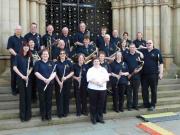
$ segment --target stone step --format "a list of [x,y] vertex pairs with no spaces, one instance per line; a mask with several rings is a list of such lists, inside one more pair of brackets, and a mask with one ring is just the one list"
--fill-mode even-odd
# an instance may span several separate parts
[[[159,85],[161,85],[166,84],[164,85],[171,84],[180,84],[180,79],[162,79],[164,80],[159,80]],[[8,86],[10,85],[10,77],[8,76],[1,76],[0,79],[0,83],[1,85],[0,86],[5,86],[3,87]]]
[[[8,101],[0,102],[0,110],[5,110],[18,109],[19,107],[19,100],[15,100],[17,101]],[[179,96],[174,96],[176,97],[164,97],[158,98],[157,104],[160,105],[172,104],[179,103],[180,105],[180,100]],[[70,105],[75,106],[75,98],[72,98],[70,101]],[[108,96],[108,98],[107,102],[109,102],[109,104],[112,104],[112,96]],[[37,103],[33,103],[32,106],[32,108],[38,108],[39,106],[39,104]],[[56,101],[54,98],[52,101],[53,106],[56,106]],[[139,105],[142,106],[143,100],[142,102],[142,98],[140,99],[139,100]],[[126,102],[126,99],[125,100]]]
[[[78,117],[73,114],[70,114],[68,117],[64,118],[59,118],[55,116],[54,115],[51,121],[41,121],[40,117],[34,117],[28,122],[20,122],[19,118],[17,118],[6,120],[0,120],[0,130],[2,131],[14,129],[30,128],[34,127],[47,126],[60,124],[75,123],[79,122],[90,121],[89,118],[89,116],[82,116]],[[141,109],[138,111],[132,110],[134,111],[127,111],[119,113],[114,112],[112,111],[108,111],[107,114],[104,115],[104,119],[106,120],[111,119],[116,119],[124,117],[132,117],[144,114],[157,113],[172,111],[170,112],[176,112],[180,110],[180,104],[173,104],[175,105],[171,105],[157,106],[156,111],[152,112],[147,111],[147,109]]]
[[[19,110],[18,108],[19,104],[16,102],[15,102],[10,105],[9,103],[6,103],[3,105],[4,104],[0,104],[0,120],[3,119],[7,119],[18,118],[19,114]],[[179,104],[180,106],[180,98],[178,97],[170,97],[172,98],[168,97],[170,98],[162,98],[158,99],[157,106],[161,106],[170,105]],[[33,116],[37,116],[41,115],[39,113],[39,106],[36,104],[34,104],[32,109],[32,114]],[[76,107],[75,104],[70,104],[70,108],[69,106],[70,113],[74,113],[75,115],[76,111]],[[56,105],[54,101],[52,108],[52,114],[56,115]],[[113,105],[112,101],[111,101],[107,103],[107,108],[108,110],[112,110],[112,105]],[[139,101],[139,106],[142,106],[142,100]],[[126,102],[124,105],[125,109],[126,107]]]
[[[175,89],[166,89],[168,90],[164,89],[158,89],[158,98],[163,97],[167,97],[180,96],[180,89],[176,89],[179,87],[177,86],[172,87]],[[0,94],[0,102],[14,101],[18,101],[19,99],[19,95],[13,96],[12,94],[8,93],[3,93],[5,94]],[[139,98],[142,99],[141,89],[139,92]],[[74,96],[73,92],[70,93],[72,94],[71,97],[74,98]],[[54,93],[53,98],[55,98],[55,94]]]

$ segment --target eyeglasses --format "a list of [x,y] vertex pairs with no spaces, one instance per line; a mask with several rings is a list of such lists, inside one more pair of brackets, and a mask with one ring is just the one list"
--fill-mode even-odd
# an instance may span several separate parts
[[64,54],[66,53],[60,53],[60,55]]
[[148,44],[153,44],[151,43],[145,43]]

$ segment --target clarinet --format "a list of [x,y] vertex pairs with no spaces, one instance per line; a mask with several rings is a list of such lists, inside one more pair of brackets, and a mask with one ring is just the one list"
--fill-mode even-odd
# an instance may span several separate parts
[[81,82],[82,70],[82,65],[80,71],[79,76],[80,78],[78,87],[80,90]]
[[27,75],[26,85],[26,89],[28,86],[29,76],[28,71],[29,73],[30,61],[30,57],[28,57],[28,63],[26,75]]
[[[62,78],[65,76],[66,66],[67,65],[65,65]],[[60,89],[60,94],[63,88],[63,80],[62,82],[62,87]]]
[[[51,76],[54,72],[56,68],[57,64],[56,63],[50,75]],[[44,86],[44,91],[45,91],[48,85],[47,83],[45,87]]]

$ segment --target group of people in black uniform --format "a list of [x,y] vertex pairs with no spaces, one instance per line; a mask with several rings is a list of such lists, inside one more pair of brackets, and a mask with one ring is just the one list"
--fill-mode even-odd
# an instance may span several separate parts
[[[127,31],[123,33],[123,38],[120,38],[117,30],[113,30],[112,35],[107,34],[107,28],[103,26],[100,33],[93,42],[91,41],[90,32],[86,30],[86,26],[84,22],[79,23],[79,31],[73,36],[69,35],[69,30],[66,26],[62,30],[62,34],[58,36],[54,33],[54,29],[52,25],[47,25],[47,33],[41,37],[41,35],[37,33],[37,24],[32,22],[30,32],[23,37],[22,36],[22,27],[18,25],[15,29],[15,34],[9,37],[7,48],[11,55],[10,61],[11,63],[11,84],[12,94],[16,96],[19,92],[20,110],[20,117],[21,121],[27,121],[31,119],[31,103],[35,102],[39,99],[40,112],[42,120],[51,120],[51,110],[53,93],[55,93],[57,110],[57,114],[58,118],[65,117],[69,114],[69,104],[73,86],[76,108],[76,116],[87,115],[89,111],[92,124],[96,124],[96,122],[104,123],[103,117],[103,113],[106,113],[107,95],[112,95],[113,99],[113,110],[116,112],[124,112],[124,97],[126,94],[127,100],[127,107],[128,111],[139,109],[138,96],[140,85],[142,86],[143,105],[151,111],[155,110],[157,99],[157,91],[158,79],[162,79],[163,75],[163,63],[162,56],[159,50],[154,47],[152,40],[143,41],[141,32],[137,32],[137,39],[133,41],[129,40]],[[151,99],[149,102],[149,86],[151,90]],[[88,101],[89,103],[89,110],[88,107]]]

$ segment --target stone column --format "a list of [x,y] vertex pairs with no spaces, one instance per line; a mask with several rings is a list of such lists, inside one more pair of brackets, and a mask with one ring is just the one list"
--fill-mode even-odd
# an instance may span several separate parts
[[119,27],[120,31],[119,34],[122,35],[125,30],[124,27],[125,27],[124,14],[124,5],[122,0],[120,2],[120,7],[119,20]]
[[125,24],[125,31],[129,33],[129,39],[131,39],[131,7],[130,9],[131,0],[124,0],[125,12],[125,20],[124,18]]
[[113,29],[115,29],[119,31],[119,2],[112,2],[112,12],[113,16],[112,14]]
[[39,33],[39,29],[40,23],[39,25],[40,17],[42,15],[38,14],[41,12],[39,12],[40,8],[40,0],[38,0],[36,4],[36,22],[38,26],[37,29],[38,33]]
[[180,78],[180,54],[179,56],[180,52],[180,36],[179,38],[180,32],[180,1],[177,1],[175,9],[174,20],[174,26],[173,39],[173,43],[174,47],[173,45],[173,50],[175,57],[175,62],[178,66],[179,67],[178,70],[178,74]]
[[143,27],[144,23],[143,25],[144,20],[143,17],[144,19],[143,12],[143,0],[136,0],[137,10],[137,14],[136,12],[137,16],[136,14],[137,18],[136,20],[137,22],[137,32],[142,32],[143,34]]
[[28,12],[27,7],[27,0],[20,0],[20,10],[19,8],[20,12],[20,25],[22,26],[23,30],[23,34],[27,33],[27,27],[28,29],[27,20],[27,10]]
[[132,10],[131,8],[132,14],[131,27],[132,27],[131,36],[132,34],[131,38],[132,36],[132,40],[136,39],[136,31],[137,33],[136,28],[137,25],[136,22],[137,17],[136,16],[136,12],[135,1],[132,1],[132,6],[133,4]]
[[37,1],[39,0],[30,0],[30,6],[29,4],[30,8],[30,22],[33,23],[31,22],[36,22],[37,24]]
[[[153,38],[154,44],[156,48],[160,48],[160,8],[157,2],[156,4],[154,1],[153,12]],[[155,1],[157,0],[153,0]]]
[[161,33],[160,31],[161,37],[161,50],[164,57],[164,63],[166,71],[166,75],[168,75],[170,72],[170,66],[172,65],[173,61],[172,49],[171,42],[171,17],[170,12],[171,12],[170,10],[172,9],[170,9],[168,1],[166,1],[162,0],[161,3]]
[[[145,3],[144,12],[144,37],[146,40],[151,39],[153,39],[153,35],[152,37],[153,33],[152,34],[153,31],[153,17],[152,10],[153,12],[152,7],[150,4],[152,3]],[[146,2],[148,2],[147,0]]]
[[1,0],[1,16],[2,14],[1,19],[1,35],[0,33],[1,37],[1,41],[2,40],[1,44],[0,48],[1,46],[0,51],[1,55],[6,53],[7,54],[8,54],[5,48],[6,48],[7,44],[7,41],[10,34],[11,36],[10,27],[10,0]]
[[39,13],[40,14],[39,21],[39,31],[41,35],[45,34],[46,28],[46,16],[45,5],[47,4],[46,1],[47,0],[40,0]]

